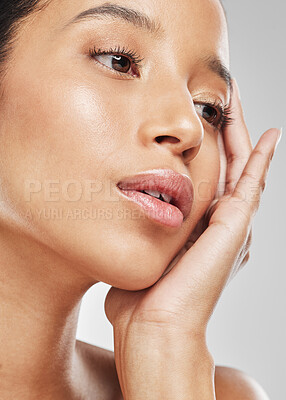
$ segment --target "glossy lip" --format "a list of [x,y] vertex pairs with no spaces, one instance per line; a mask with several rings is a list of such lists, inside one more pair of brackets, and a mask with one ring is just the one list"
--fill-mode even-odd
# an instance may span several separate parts
[[117,188],[125,190],[134,190],[138,191],[147,190],[155,190],[168,195],[172,197],[170,204],[178,208],[182,213],[185,220],[190,213],[192,207],[194,192],[192,181],[187,175],[178,173],[170,169],[156,169],[143,172],[131,177],[124,178],[117,183]]

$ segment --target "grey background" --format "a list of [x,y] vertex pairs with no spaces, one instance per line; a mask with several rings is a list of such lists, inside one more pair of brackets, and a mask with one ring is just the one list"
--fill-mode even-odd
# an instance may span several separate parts
[[[208,344],[217,365],[229,366],[243,370],[256,379],[264,388],[271,400],[279,400],[286,399],[286,317],[285,313],[286,297],[285,227],[286,223],[285,212],[285,162],[286,140],[283,136],[269,171],[266,189],[263,195],[261,205],[254,222],[251,258],[247,265],[227,286],[215,310],[208,327]],[[231,57],[231,72],[239,84],[245,116],[254,145],[262,133],[270,127],[286,127],[286,86],[285,82],[286,66],[286,20],[286,1],[245,0],[224,0],[229,26]],[[112,327],[104,313],[104,299],[110,286],[99,282],[87,292],[83,299],[77,334],[78,339],[113,351],[113,338]]]

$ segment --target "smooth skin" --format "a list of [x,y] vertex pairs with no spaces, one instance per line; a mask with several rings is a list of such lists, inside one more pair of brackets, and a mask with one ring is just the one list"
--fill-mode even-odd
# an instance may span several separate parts
[[[144,1],[119,0],[117,4],[143,12],[161,24],[165,32],[153,34],[119,19],[101,18],[67,24],[81,11],[104,4],[99,0],[53,0],[40,12],[27,19],[20,29],[6,73],[1,83],[0,124],[0,179],[1,183],[0,226],[1,275],[0,284],[1,317],[0,332],[0,399],[7,400],[123,399],[127,400],[154,399],[214,399],[223,400],[266,400],[267,396],[259,384],[242,372],[224,367],[216,367],[205,341],[207,324],[225,285],[247,261],[252,219],[258,207],[268,168],[279,134],[275,128],[265,132],[253,150],[243,116],[236,84],[233,80],[233,96],[223,79],[202,64],[201,59],[213,55],[229,68],[227,28],[224,13],[218,0]],[[132,213],[137,206],[123,200],[115,190],[117,182],[124,177],[156,168],[170,168],[191,178],[196,189],[192,211],[179,229],[168,228],[147,218],[136,218]],[[76,331],[81,300],[85,292],[99,280],[112,285],[105,302],[106,314],[114,328],[115,353],[76,340]],[[139,74],[133,77],[118,73],[89,56],[89,50],[95,45],[106,50],[117,45],[133,49],[144,58]],[[220,172],[220,155],[217,135],[223,135],[227,157],[226,192],[209,213],[209,226],[169,273],[161,276],[203,218],[216,195]],[[234,123],[219,133],[201,113],[199,103],[213,101],[228,104],[231,99]],[[67,218],[69,212],[90,209],[102,211],[101,218]],[[88,191],[79,196],[80,189],[88,187],[90,180],[101,184],[101,190]],[[103,60],[109,65],[110,56]],[[118,217],[127,211],[126,218]],[[54,214],[45,214],[52,209]]]
[[[280,132],[274,129],[264,133],[255,147],[250,153],[247,163],[241,172],[243,153],[237,152],[235,144],[238,133],[244,135],[245,153],[249,153],[249,136],[239,109],[239,123],[225,133],[228,137],[226,152],[228,161],[227,182],[225,194],[215,205],[211,211],[208,227],[169,273],[150,288],[142,291],[132,292],[115,288],[111,288],[107,296],[105,306],[107,315],[114,328],[115,334],[115,358],[124,399],[142,398],[155,399],[161,398],[196,399],[234,398],[245,399],[268,399],[261,388],[247,390],[235,385],[227,390],[217,388],[217,398],[213,384],[214,363],[206,344],[206,330],[209,319],[226,284],[248,260],[250,239],[251,222],[258,208],[261,195],[264,189],[266,177]],[[236,109],[240,108],[237,88],[235,83],[234,101]],[[147,379],[142,380],[143,374]],[[191,371],[187,368],[192,365]]]

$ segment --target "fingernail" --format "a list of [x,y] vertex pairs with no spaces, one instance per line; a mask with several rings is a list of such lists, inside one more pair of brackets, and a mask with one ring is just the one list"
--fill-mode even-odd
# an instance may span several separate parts
[[279,135],[278,135],[277,139],[273,153],[271,157],[271,161],[272,160],[275,153],[278,145],[281,139],[282,135],[282,130],[283,132],[282,126],[280,129],[276,129],[279,131]]
[[276,142],[275,149],[275,151],[281,139],[282,135],[283,128],[281,127],[279,131],[279,134]]

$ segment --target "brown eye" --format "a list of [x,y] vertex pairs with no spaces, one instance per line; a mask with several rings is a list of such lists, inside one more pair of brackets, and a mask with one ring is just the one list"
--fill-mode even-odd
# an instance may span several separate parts
[[112,67],[120,72],[127,73],[129,70],[131,66],[131,64],[130,60],[126,57],[118,55],[114,55],[113,57],[112,55],[113,60],[112,63]]
[[217,126],[219,122],[220,118],[220,116],[216,109],[213,107],[207,104],[195,104],[195,106],[198,110],[199,115],[212,125]]
[[126,57],[121,55],[99,55],[93,57],[97,59],[97,61],[98,61],[108,67],[122,73],[128,73],[132,65],[130,60]]
[[202,107],[202,117],[208,121],[210,123],[211,123],[216,120],[217,114],[217,113],[215,109],[214,108],[207,105],[206,105]]
[[108,50],[102,49],[97,49],[96,47],[89,49],[89,56],[95,61],[105,67],[111,70],[115,73],[119,75],[133,77],[140,77],[141,63],[144,59],[134,50],[119,46],[113,48],[109,48]]

